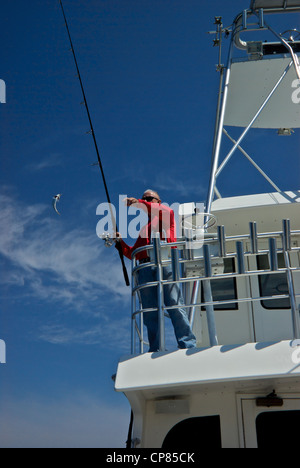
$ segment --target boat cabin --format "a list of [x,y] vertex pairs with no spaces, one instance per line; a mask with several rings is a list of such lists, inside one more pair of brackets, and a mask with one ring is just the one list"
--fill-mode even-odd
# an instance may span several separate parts
[[[132,268],[131,353],[120,360],[114,389],[124,393],[130,402],[134,418],[130,446],[138,448],[159,448],[177,452],[185,449],[198,450],[209,448],[270,448],[275,443],[285,447],[298,441],[300,415],[300,190],[282,191],[241,145],[251,128],[277,129],[276,138],[291,137],[300,126],[300,107],[291,100],[295,80],[300,80],[299,61],[300,32],[293,30],[280,34],[269,25],[269,19],[281,14],[300,12],[300,2],[292,0],[252,0],[250,8],[237,15],[230,30],[223,28],[220,18],[216,20],[219,44],[223,35],[231,34],[230,50],[226,67],[219,64],[220,86],[209,190],[201,225],[195,205],[182,206],[179,211],[182,233],[176,243],[164,244],[156,237],[148,248],[151,263],[141,265],[136,259],[139,249],[133,255]],[[172,265],[173,277],[167,282],[180,284],[184,298],[184,305],[197,340],[197,348],[182,350],[175,349],[173,332],[163,299],[164,280],[161,272],[164,265]],[[273,186],[269,193],[222,197],[217,181],[230,159],[238,152]],[[138,284],[137,271],[150,266],[157,267],[157,286],[160,335],[160,351],[149,354],[143,318],[150,311],[143,308],[139,295],[141,290],[154,284]],[[273,41],[253,40],[253,35],[264,30],[273,35]],[[232,127],[243,129],[240,137],[231,137]],[[224,153],[224,139],[233,145],[228,153]]]

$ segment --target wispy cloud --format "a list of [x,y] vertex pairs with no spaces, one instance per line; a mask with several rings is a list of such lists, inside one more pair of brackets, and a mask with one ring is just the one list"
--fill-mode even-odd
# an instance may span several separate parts
[[130,324],[128,318],[121,318],[116,317],[108,319],[106,315],[102,314],[97,323],[92,326],[86,325],[77,326],[76,328],[64,325],[65,324],[54,324],[54,323],[42,326],[39,331],[39,339],[54,344],[58,344],[65,345],[69,344],[84,345],[93,345],[104,344],[106,349],[115,349],[117,343],[117,345],[119,350],[125,353],[128,352],[130,340]]
[[54,167],[61,166],[63,165],[63,160],[65,160],[65,156],[59,153],[53,153],[46,157],[45,157],[37,162],[29,164],[27,168],[32,171],[40,171]]
[[206,191],[206,187],[200,185],[192,184],[189,180],[178,177],[178,174],[173,177],[171,174],[158,174],[154,180],[153,184],[153,188],[159,191],[165,191],[169,192],[171,187],[173,193],[175,197],[178,197],[178,200],[174,200],[171,202],[178,201],[183,197],[190,196],[192,201],[200,201],[205,198]]
[[[100,243],[95,233],[78,228],[67,231],[55,220],[45,216],[47,206],[39,204],[27,206],[5,195],[0,195],[0,214],[1,218],[0,237],[0,252],[2,256],[11,262],[11,267],[19,269],[22,278],[25,274],[30,281],[30,285],[37,295],[39,292],[44,299],[47,295],[41,274],[47,273],[52,280],[52,289],[49,285],[49,299],[54,299],[55,285],[60,291],[61,296],[65,295],[67,301],[71,293],[75,295],[88,294],[97,286],[97,295],[108,291],[120,297],[125,294],[122,276],[119,270],[119,266],[113,259],[112,252],[106,252],[104,247]],[[69,294],[63,292],[64,288],[69,288]],[[10,281],[17,276],[10,274]],[[6,275],[1,279],[5,282]],[[20,275],[17,280],[20,282]]]
[[[103,333],[109,333],[109,327],[105,323],[112,304],[127,304],[129,309],[130,297],[122,275],[118,257],[113,250],[106,249],[98,239],[95,232],[90,232],[80,227],[67,228],[60,219],[50,218],[47,214],[49,207],[41,204],[28,206],[11,196],[0,194],[0,215],[1,219],[0,234],[0,259],[2,267],[1,283],[9,287],[14,286],[14,299],[21,298],[37,298],[49,303],[60,305],[65,310],[74,310],[91,318],[98,319],[101,326],[95,327],[91,330],[69,330],[61,324],[57,325],[52,323],[41,331],[40,338],[53,342],[97,342],[104,337]],[[117,323],[118,330],[124,331],[125,324]],[[117,315],[113,320],[118,320]]]

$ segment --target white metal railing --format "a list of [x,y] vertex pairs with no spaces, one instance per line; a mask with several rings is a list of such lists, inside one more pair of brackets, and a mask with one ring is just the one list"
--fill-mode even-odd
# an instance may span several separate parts
[[[293,47],[294,39],[286,39],[272,28],[266,21],[266,16],[271,13],[283,13],[300,11],[299,5],[294,4],[293,7],[288,7],[286,2],[277,8],[257,7],[243,10],[235,19],[231,28],[227,28],[223,29],[222,18],[216,16],[217,32],[216,45],[220,46],[219,55],[219,64],[217,69],[220,73],[220,79],[217,112],[210,179],[206,203],[206,209],[210,213],[212,204],[215,194],[220,196],[220,192],[217,186],[217,182],[218,178],[236,151],[239,150],[268,182],[279,192],[278,187],[254,161],[242,147],[242,143],[249,132],[257,123],[273,98],[280,92],[282,82],[287,81],[291,69],[294,69],[297,76],[300,80],[300,69],[299,58]],[[272,34],[280,46],[283,46],[287,56],[291,58],[290,62],[284,66],[287,67],[278,72],[282,75],[274,76],[274,84],[270,83],[270,88],[262,101],[258,106],[255,113],[251,114],[247,120],[247,124],[242,125],[237,121],[234,123],[226,123],[230,126],[237,126],[243,128],[243,131],[238,139],[233,139],[225,129],[230,92],[232,81],[232,66],[235,60],[234,53],[236,48],[245,52],[249,52],[248,46],[253,42],[252,34],[258,31],[267,31]],[[221,53],[222,39],[224,32],[227,36],[231,31],[231,40],[228,53],[227,66],[221,65]],[[221,152],[223,148],[223,137],[224,133],[232,141],[233,146],[220,164]],[[247,42],[241,39],[241,34],[249,35],[251,42]],[[259,60],[264,58],[262,41],[257,41],[261,43],[261,52],[258,53]],[[253,1],[251,5],[264,5],[269,2],[261,2]],[[271,122],[265,122],[266,129]],[[265,45],[270,43],[266,41]]]
[[[291,236],[300,236],[300,231],[290,231],[290,220],[283,220],[283,230],[278,232],[258,233],[256,223],[250,223],[249,234],[238,236],[225,236],[224,226],[218,226],[216,234],[206,235],[202,249],[195,249],[193,242],[189,239],[182,239],[174,243],[161,243],[159,237],[154,238],[151,245],[137,249],[133,254],[132,269],[132,338],[131,350],[132,354],[136,354],[137,342],[139,346],[138,353],[143,353],[145,344],[143,320],[144,315],[150,312],[157,311],[159,319],[160,350],[165,351],[165,319],[169,317],[164,307],[163,285],[177,283],[183,286],[190,285],[192,293],[191,297],[184,297],[184,305],[180,304],[180,308],[184,308],[188,313],[191,325],[193,325],[196,308],[205,306],[207,317],[210,345],[214,346],[218,344],[214,307],[227,304],[252,303],[259,301],[289,299],[293,332],[292,340],[300,338],[299,312],[296,298],[300,298],[300,294],[295,292],[294,281],[294,272],[300,272],[300,266],[291,267],[290,254],[295,251],[300,252],[300,247],[292,245]],[[242,277],[258,277],[262,275],[273,275],[286,273],[288,289],[288,294],[252,297],[237,297],[233,299],[214,300],[211,291],[211,281]],[[139,293],[142,289],[157,286],[157,307],[152,309],[144,309],[139,298]],[[268,254],[269,258],[270,268],[263,270],[249,270],[247,266],[246,257],[259,254]],[[237,271],[230,273],[213,273],[213,266],[226,258],[232,258],[236,259]],[[139,270],[156,266],[157,280],[153,282],[144,284],[138,284],[137,278]],[[149,263],[139,264],[136,259],[137,253],[147,250],[152,259]],[[172,280],[163,280],[163,266],[172,265]],[[269,239],[269,249],[259,249],[259,242],[263,239]],[[200,283],[204,287],[204,301],[197,302]],[[283,253],[285,268],[278,268],[278,253]],[[193,267],[199,272],[191,276],[188,270]],[[244,248],[245,240],[250,245],[250,250]],[[166,307],[169,310],[178,308],[178,305]],[[161,255],[167,249],[169,255]],[[276,243],[281,239],[281,247]],[[231,249],[234,243],[235,248]]]

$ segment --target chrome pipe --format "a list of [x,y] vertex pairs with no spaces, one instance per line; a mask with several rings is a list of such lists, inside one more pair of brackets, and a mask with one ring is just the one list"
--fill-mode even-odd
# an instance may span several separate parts
[[286,252],[287,251],[291,250],[291,234],[290,221],[289,219],[285,219],[284,221],[283,219],[283,248]]
[[200,281],[195,281],[193,284],[192,294],[191,301],[191,305],[192,307],[189,315],[190,315],[189,319],[191,327],[192,328],[193,328],[195,317],[196,306],[199,290],[200,285]]
[[245,265],[245,260],[244,253],[243,242],[239,241],[237,242],[236,243],[237,258],[238,274],[245,274],[246,270]]
[[226,242],[225,229],[224,225],[217,227],[218,231],[219,252],[219,256],[223,258],[226,257]]
[[270,100],[277,89],[287,74],[293,64],[292,60],[289,65],[286,68],[278,81],[259,109],[249,124],[245,129],[242,134],[232,148],[219,167],[215,174],[215,178],[217,178],[228,162],[233,154],[239,146],[242,141],[248,133],[250,129],[257,119]]
[[264,9],[262,7],[259,11],[259,26],[262,30],[263,29],[265,28],[264,13]]
[[214,195],[214,190],[216,182],[216,172],[217,172],[220,155],[221,146],[222,138],[222,130],[224,126],[225,115],[227,102],[228,98],[229,87],[231,72],[231,60],[232,60],[234,44],[232,35],[230,50],[229,51],[226,75],[223,93],[223,98],[218,125],[215,131],[214,140],[212,162],[211,169],[210,180],[207,198],[206,203],[206,213],[211,213],[211,207]]
[[[218,340],[216,326],[214,308],[213,304],[206,304],[206,309],[208,328],[210,343],[212,347],[218,345]],[[210,255],[210,250],[209,245],[205,244],[204,243],[203,250],[205,266],[205,276],[208,278],[212,276],[211,260]],[[204,298],[205,303],[212,303],[213,301],[211,286],[211,282],[210,279],[204,279],[202,282],[203,286]]]
[[291,307],[292,318],[293,332],[293,339],[299,339],[300,337],[299,314],[296,301],[296,297],[293,280],[289,256],[289,252],[285,250],[284,253],[284,257],[285,263],[287,270],[287,279],[290,299]]
[[204,244],[203,249],[204,260],[205,272],[205,276],[207,277],[211,277],[212,275],[211,259],[210,252],[210,247],[208,244]]
[[277,248],[276,239],[274,238],[270,238],[269,241],[269,251],[270,267],[271,271],[277,271],[278,269],[278,263]]
[[157,269],[157,278],[158,284],[157,288],[158,306],[158,312],[159,334],[159,351],[165,351],[165,330],[164,307],[164,302],[163,283],[162,285],[163,277],[163,271],[161,253],[161,248],[160,235],[161,234],[157,233],[153,240],[153,244],[155,261]]
[[257,226],[256,222],[250,222],[249,224],[250,230],[250,234],[251,252],[253,254],[257,254],[258,252],[258,247],[257,230]]
[[173,280],[174,282],[178,282],[180,279],[180,272],[179,257],[179,253],[178,249],[171,249],[171,258],[172,266]]

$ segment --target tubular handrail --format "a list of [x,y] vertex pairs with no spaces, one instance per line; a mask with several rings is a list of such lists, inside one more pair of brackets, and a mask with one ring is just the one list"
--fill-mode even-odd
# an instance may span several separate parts
[[[195,287],[204,282],[209,286],[211,281],[233,278],[247,278],[286,273],[289,293],[285,294],[251,297],[238,297],[231,299],[214,300],[211,296],[200,302],[197,301],[197,294],[193,296],[192,300],[185,300],[184,304],[179,306],[192,314],[191,322],[197,307],[205,307],[211,314],[212,323],[208,328],[212,327],[211,334],[211,346],[217,345],[217,339],[214,321],[214,307],[226,304],[252,303],[259,301],[290,299],[294,339],[300,338],[299,319],[299,313],[297,301],[300,297],[299,291],[295,292],[294,281],[294,274],[300,272],[300,266],[292,267],[290,261],[290,253],[300,252],[300,247],[292,246],[291,238],[300,235],[300,230],[290,230],[289,220],[283,220],[283,230],[269,233],[257,233],[256,224],[250,222],[250,234],[235,236],[224,236],[224,227],[218,228],[218,234],[211,238],[205,238],[204,248],[194,250],[190,248],[194,241],[181,239],[172,243],[160,243],[159,239],[155,240],[156,246],[152,244],[135,250],[132,255],[132,323],[132,354],[135,354],[136,340],[136,333],[140,344],[140,352],[143,352],[143,346],[145,342],[143,334],[143,315],[150,312],[158,311],[160,319],[160,350],[165,350],[164,321],[168,314],[163,302],[163,289],[164,285],[177,283],[184,287],[188,285]],[[142,305],[137,308],[137,298],[141,290],[156,286],[159,291],[157,308],[143,309]],[[236,258],[238,266],[238,271],[227,273],[223,272],[213,273],[210,268],[212,260],[215,259]],[[258,270],[248,269],[244,261],[246,256],[254,256],[268,253],[270,260],[270,269]],[[144,284],[137,284],[136,278],[138,271],[151,267],[155,267],[161,269],[156,281]],[[138,265],[136,257],[141,251],[148,251],[149,257],[155,248],[160,250],[157,257],[148,263]],[[170,264],[174,270],[174,256],[177,260],[178,264],[172,279],[164,280],[162,274],[162,268]],[[187,276],[186,268],[193,265],[201,269],[196,276]],[[166,249],[177,250],[176,255],[172,254],[172,258],[163,259],[160,254]],[[277,253],[283,253],[285,262],[285,268],[278,268]],[[226,252],[226,246],[234,241],[236,242],[236,252]],[[269,249],[261,248],[258,241],[269,238]],[[207,253],[209,246],[219,246],[219,252]],[[250,251],[244,249],[245,240],[249,242],[252,247]],[[278,247],[276,242],[278,238],[282,238],[282,246]],[[253,235],[258,242],[257,248],[253,251],[254,242]],[[170,310],[179,307],[175,305],[166,307]],[[182,254],[181,258],[177,255],[178,251]],[[180,267],[184,270],[182,275],[180,271]],[[138,326],[137,320],[141,320]],[[223,256],[219,257],[221,251]]]

